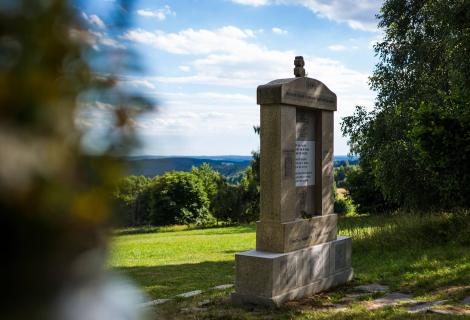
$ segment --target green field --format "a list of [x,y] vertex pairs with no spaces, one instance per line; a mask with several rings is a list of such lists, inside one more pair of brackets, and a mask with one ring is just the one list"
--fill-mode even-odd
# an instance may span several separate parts
[[[468,244],[468,231],[457,230],[468,224],[468,215],[456,218],[451,215],[435,215],[423,217],[416,215],[393,215],[389,216],[366,216],[341,218],[339,224],[339,234],[353,236],[353,266],[355,273],[354,281],[346,286],[297,304],[290,304],[278,310],[245,310],[232,307],[227,299],[232,289],[219,291],[210,289],[217,285],[234,283],[234,253],[255,248],[255,225],[197,230],[187,230],[183,227],[154,230],[122,230],[113,239],[109,264],[113,270],[124,273],[136,281],[151,299],[172,298],[178,294],[194,290],[203,290],[204,294],[188,299],[178,299],[152,309],[157,318],[233,318],[240,319],[275,318],[296,319],[321,318],[348,319],[400,318],[421,319],[450,317],[431,314],[407,314],[403,308],[390,307],[377,311],[367,311],[360,301],[353,303],[346,312],[337,313],[318,311],[317,307],[325,303],[335,303],[356,285],[365,283],[378,282],[389,286],[391,291],[410,293],[418,300],[449,299],[450,303],[457,302],[465,295],[470,295],[470,274],[470,248]],[[188,314],[180,313],[181,308],[190,307],[205,299],[210,299],[211,303],[206,311]],[[444,287],[454,286],[452,290],[443,291]],[[373,294],[363,299],[374,299]]]

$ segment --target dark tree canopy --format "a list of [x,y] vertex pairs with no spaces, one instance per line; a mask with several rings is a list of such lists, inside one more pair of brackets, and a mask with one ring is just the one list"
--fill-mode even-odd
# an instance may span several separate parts
[[411,0],[389,0],[384,2],[379,18],[379,26],[384,32],[384,38],[374,47],[380,60],[370,80],[371,88],[377,92],[377,100],[373,111],[369,112],[358,106],[354,115],[343,119],[342,128],[344,134],[349,136],[351,151],[359,155],[364,172],[368,174],[369,189],[379,191],[389,205],[413,208],[470,207],[470,174],[468,161],[470,157],[470,58],[470,2],[463,0],[439,0],[433,1]]

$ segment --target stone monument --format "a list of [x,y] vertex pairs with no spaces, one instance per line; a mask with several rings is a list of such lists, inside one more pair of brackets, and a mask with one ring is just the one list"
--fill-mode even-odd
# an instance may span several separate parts
[[354,274],[351,265],[351,237],[337,237],[337,215],[333,213],[333,113],[337,108],[337,96],[321,82],[305,76],[303,57],[295,57],[295,78],[275,80],[257,88],[257,101],[261,109],[261,178],[261,218],[257,223],[256,240],[256,250],[238,253],[235,257],[236,265],[235,291],[231,297],[234,304],[259,304],[273,306],[278,306],[286,301],[313,294],[344,283],[350,280]]

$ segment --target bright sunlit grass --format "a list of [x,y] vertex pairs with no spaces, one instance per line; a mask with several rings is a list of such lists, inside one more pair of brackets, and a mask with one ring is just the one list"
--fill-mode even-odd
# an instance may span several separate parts
[[[159,311],[171,316],[184,306],[191,306],[204,299],[210,298],[219,304],[212,309],[241,318],[252,318],[249,314],[233,309],[227,300],[230,290],[218,291],[210,289],[215,286],[234,282],[234,253],[252,249],[255,245],[255,225],[242,226],[196,230],[188,230],[184,227],[167,228],[159,232],[141,233],[137,230],[125,231],[114,237],[109,261],[109,265],[112,269],[126,274],[136,281],[151,299],[171,298],[180,293],[195,290],[204,290],[203,294],[192,299],[181,300],[158,307]],[[427,300],[435,296],[436,289],[448,286],[470,285],[470,248],[462,243],[444,241],[436,235],[442,223],[445,228],[447,218],[436,216],[424,218],[418,216],[402,215],[390,216],[358,216],[339,219],[339,234],[353,236],[353,265],[355,277],[352,283],[347,286],[336,289],[331,298],[333,302],[341,298],[352,286],[364,283],[378,282],[390,286],[391,290],[413,294],[419,300]],[[357,305],[353,305],[350,312],[342,315],[360,318],[388,317],[415,318],[396,308],[385,311],[370,312]],[[301,311],[297,308],[289,309],[284,308],[274,312],[275,316],[301,319],[308,315],[314,318],[321,315],[315,311]],[[341,317],[330,314],[327,318],[341,319]],[[265,311],[272,315],[272,311]]]
[[195,230],[125,235],[116,236],[112,246],[109,265],[115,269],[124,271],[137,281],[152,298],[161,298],[170,297],[177,294],[198,289],[205,289],[222,284],[233,283],[234,253],[247,250],[255,247],[255,225]]

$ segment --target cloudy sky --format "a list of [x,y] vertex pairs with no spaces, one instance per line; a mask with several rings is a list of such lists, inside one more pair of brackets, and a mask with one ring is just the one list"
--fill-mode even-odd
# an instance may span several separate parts
[[355,105],[372,106],[375,94],[368,89],[367,80],[376,62],[372,46],[379,36],[375,14],[379,12],[380,0],[204,0],[138,1],[132,12],[133,24],[129,30],[111,37],[107,31],[106,7],[116,5],[112,0],[107,0],[80,8],[95,38],[94,48],[112,47],[124,50],[135,49],[140,55],[140,62],[145,68],[143,74],[122,74],[122,85],[137,88],[158,102],[158,112],[147,113],[136,121],[143,144],[138,154],[159,155],[246,155],[258,148],[259,140],[251,128],[259,123],[259,108],[256,103],[256,87],[275,79],[293,77],[293,60],[296,55],[303,55],[306,62],[305,68],[309,76],[324,82],[338,97],[338,110],[335,115],[335,155],[348,154],[346,139],[340,136],[340,118],[352,113]]

